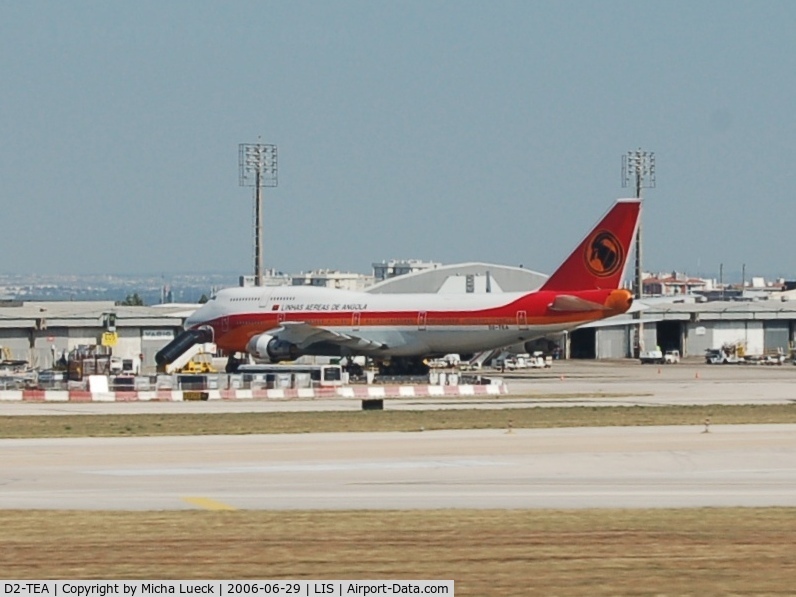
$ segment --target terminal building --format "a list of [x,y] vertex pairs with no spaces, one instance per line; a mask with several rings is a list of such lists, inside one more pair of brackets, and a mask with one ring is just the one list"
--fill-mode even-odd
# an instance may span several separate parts
[[182,330],[185,319],[197,306],[167,305],[154,307],[120,306],[111,301],[96,301],[30,302],[2,301],[0,305],[0,360],[13,361],[27,361],[32,368],[48,369],[71,352],[82,347],[88,347],[100,354],[117,356],[127,365],[124,370],[142,374],[155,374],[155,354]]
[[419,268],[412,272],[380,279],[378,275],[374,276],[378,282],[365,290],[372,293],[473,293],[526,292],[537,289],[544,283],[548,276],[524,268],[482,263],[466,263],[444,266],[435,263],[433,267]]
[[659,303],[649,301],[640,312],[640,320],[636,314],[625,315],[575,329],[566,339],[569,357],[599,359],[622,358],[633,355],[636,325],[642,327],[642,349],[679,350],[684,357],[704,356],[706,349],[716,349],[727,345],[742,346],[748,355],[761,355],[778,351],[787,355],[796,340],[796,304],[774,298],[756,301],[723,301],[699,302],[692,299],[677,302]]

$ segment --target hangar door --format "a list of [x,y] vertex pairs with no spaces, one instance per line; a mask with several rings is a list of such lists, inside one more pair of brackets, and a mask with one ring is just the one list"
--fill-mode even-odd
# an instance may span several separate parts
[[610,327],[598,328],[597,334],[596,351],[598,359],[603,359],[624,358],[628,354],[627,335],[627,330],[623,327],[614,328]]
[[766,321],[764,324],[764,350],[769,351],[780,349],[786,354],[788,353],[790,335],[788,321]]
[[676,350],[683,352],[682,340],[683,336],[683,323],[679,321],[669,320],[664,320],[656,324],[658,344],[663,351]]
[[596,328],[579,328],[574,330],[570,334],[570,358],[577,359],[594,359],[596,356]]
[[0,352],[0,360],[7,357],[13,360],[28,360],[30,357],[30,339],[28,334],[28,330],[19,330],[8,328],[10,329],[0,329],[0,348],[7,349],[7,354]]
[[764,335],[763,321],[750,321],[736,320],[734,321],[719,321],[711,322],[712,332],[712,345],[708,348],[719,348],[725,344],[733,344],[740,343],[746,347],[746,353],[752,355],[763,353]]

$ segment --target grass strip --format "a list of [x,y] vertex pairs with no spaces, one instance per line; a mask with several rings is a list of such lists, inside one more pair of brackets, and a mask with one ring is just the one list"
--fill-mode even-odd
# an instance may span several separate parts
[[169,414],[1,416],[0,421],[0,438],[87,437],[268,434],[326,432],[360,432],[477,429],[506,429],[510,423],[513,428],[540,428],[675,425],[702,425],[707,417],[712,425],[745,424],[796,423],[796,404],[782,405],[738,405],[573,407],[402,411],[311,412]]
[[796,527],[796,511],[782,508],[749,509],[727,508],[723,509],[573,510],[467,510],[330,512],[326,511],[145,512],[71,511],[0,511],[0,570],[5,578],[69,579],[455,579],[457,596],[603,595],[792,595],[796,572],[792,550]]

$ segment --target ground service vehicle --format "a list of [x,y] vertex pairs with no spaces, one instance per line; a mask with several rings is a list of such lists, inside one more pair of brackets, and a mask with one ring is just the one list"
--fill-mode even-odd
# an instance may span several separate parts
[[243,374],[245,382],[258,382],[269,388],[324,387],[337,387],[343,385],[342,367],[338,364],[248,364],[239,366],[238,373]]
[[737,352],[729,351],[722,349],[707,349],[705,354],[706,364],[735,364],[743,361],[743,357],[738,356]]
[[664,364],[664,356],[663,352],[659,349],[654,349],[656,350],[642,351],[640,352],[639,359],[641,364]]

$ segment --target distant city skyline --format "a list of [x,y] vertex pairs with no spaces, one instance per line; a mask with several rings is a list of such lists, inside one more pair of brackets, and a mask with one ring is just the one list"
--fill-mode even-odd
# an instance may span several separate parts
[[0,201],[0,271],[63,274],[206,271],[248,273],[254,270],[252,189],[238,186],[238,144],[262,141],[279,147],[279,185],[265,190],[264,267],[295,273],[321,267],[345,271],[367,271],[373,259],[416,258],[450,264],[477,260],[551,272],[616,199],[633,193],[621,184],[621,157],[636,148],[656,152],[657,186],[644,192],[643,268],[652,272],[670,269],[716,278],[723,262],[725,276],[739,279],[743,263],[748,274],[796,279],[796,265],[787,246],[796,212],[792,195],[796,149],[796,78],[796,3],[703,0],[642,3],[626,0],[542,3],[502,0],[495,3],[409,0],[397,3],[362,0],[225,3],[206,1],[55,2],[0,2],[0,102]]
[[236,276],[216,274],[185,274],[166,277],[159,275],[41,275],[0,274],[0,300],[102,300],[123,301],[128,297],[136,294],[148,305],[170,302],[198,302],[202,295],[210,295],[213,288],[217,288],[235,285]]
[[[240,277],[248,274],[213,272],[185,272],[177,274],[40,274],[0,273],[0,300],[103,300],[122,301],[136,293],[146,305],[151,305],[172,302],[196,303],[204,295],[209,297],[215,289],[238,286]],[[677,273],[713,281],[728,286],[738,286],[741,282],[743,269],[736,272],[725,270],[722,280],[718,275],[706,275],[694,272],[677,271]],[[767,283],[775,283],[778,277],[746,271],[746,281],[749,286],[753,277],[763,277]],[[671,273],[674,269],[644,273],[652,275]],[[306,272],[279,272],[288,276],[301,274]],[[370,277],[372,269],[368,272],[350,272]],[[627,288],[631,286],[629,272],[625,276]],[[317,272],[328,268],[315,268]]]

